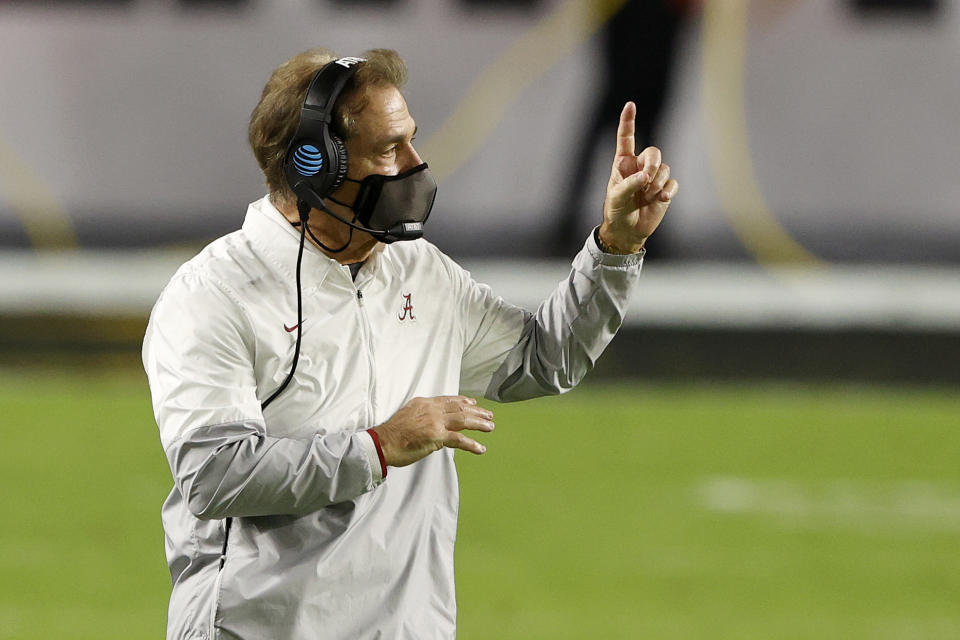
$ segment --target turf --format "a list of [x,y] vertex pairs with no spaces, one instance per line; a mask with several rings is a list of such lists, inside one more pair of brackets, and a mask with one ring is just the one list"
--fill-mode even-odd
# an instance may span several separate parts
[[[512,405],[494,405],[498,430],[482,438],[489,450],[482,458],[459,453],[462,496],[457,560],[460,639],[601,638],[958,638],[960,629],[960,393],[951,391],[785,386],[636,385],[583,387],[566,396]],[[0,536],[0,638],[162,638],[168,587],[158,509],[170,485],[141,373],[27,375],[0,370],[0,404],[5,425],[0,453],[2,525]]]

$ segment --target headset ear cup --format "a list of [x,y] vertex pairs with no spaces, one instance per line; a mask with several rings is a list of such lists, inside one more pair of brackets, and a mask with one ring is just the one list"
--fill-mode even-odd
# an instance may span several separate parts
[[340,187],[346,176],[348,169],[348,161],[347,152],[345,144],[341,138],[331,132],[330,137],[335,148],[337,156],[335,165],[337,170],[336,175],[327,191],[327,195]]

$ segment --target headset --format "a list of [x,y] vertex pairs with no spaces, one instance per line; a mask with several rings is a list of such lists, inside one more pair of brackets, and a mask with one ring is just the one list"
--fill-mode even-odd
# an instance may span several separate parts
[[[344,57],[328,63],[317,72],[308,87],[301,110],[299,124],[287,147],[283,168],[287,184],[296,196],[300,222],[316,243],[330,253],[342,252],[349,245],[352,235],[342,247],[332,248],[319,241],[306,224],[311,208],[317,208],[354,230],[364,231],[381,242],[389,243],[401,240],[415,240],[423,236],[423,221],[395,220],[385,229],[369,228],[370,221],[356,211],[353,219],[347,219],[330,210],[323,202],[347,180],[348,158],[345,143],[332,129],[334,110],[337,101],[364,58]],[[370,193],[365,194],[362,184],[358,197],[365,204],[370,202]],[[375,200],[380,189],[373,189]]]
[[331,126],[336,102],[357,70],[357,65],[366,59],[355,57],[344,57],[328,63],[316,73],[309,86],[301,109],[299,125],[291,139],[285,155],[284,172],[288,184],[299,200],[315,206],[339,187],[346,176],[348,164],[347,151],[344,141],[332,131]]

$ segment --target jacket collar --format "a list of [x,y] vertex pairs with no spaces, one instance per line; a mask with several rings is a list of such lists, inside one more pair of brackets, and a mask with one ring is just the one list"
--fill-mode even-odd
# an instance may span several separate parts
[[[295,277],[300,235],[299,229],[294,227],[272,203],[267,195],[249,205],[242,229],[252,242],[272,258],[272,262],[279,265],[291,278]],[[332,270],[342,270],[350,279],[349,270],[322,252],[308,238],[305,242],[301,277],[305,287],[319,286]],[[378,244],[362,269],[358,279],[358,283],[377,268],[383,245]]]

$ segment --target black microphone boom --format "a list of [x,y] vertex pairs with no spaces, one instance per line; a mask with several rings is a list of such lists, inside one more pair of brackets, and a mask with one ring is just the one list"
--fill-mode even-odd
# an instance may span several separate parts
[[305,204],[315,207],[354,229],[366,232],[380,241],[388,244],[398,241],[415,240],[423,237],[423,223],[411,221],[398,223],[386,230],[378,230],[367,227],[348,220],[335,213],[323,204],[323,201],[309,183],[304,181],[296,184],[296,189],[302,189],[307,191],[313,196],[314,202]]

